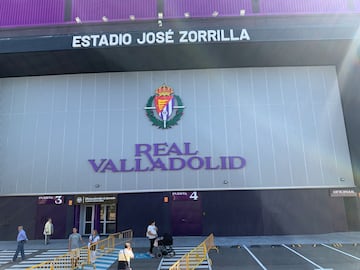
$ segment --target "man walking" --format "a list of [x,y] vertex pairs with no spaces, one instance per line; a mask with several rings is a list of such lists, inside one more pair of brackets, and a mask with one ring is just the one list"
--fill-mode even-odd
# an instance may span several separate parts
[[72,230],[72,234],[70,234],[69,239],[69,251],[71,254],[71,263],[73,268],[75,268],[78,266],[78,262],[80,258],[80,249],[81,243],[84,243],[82,238],[80,234],[77,232],[77,228],[74,227]]
[[21,255],[22,260],[25,260],[25,256],[24,247],[25,242],[28,240],[25,230],[24,230],[22,225],[21,225],[19,226],[18,227],[17,244],[17,248],[15,253],[13,257],[13,261],[14,263],[17,259],[19,252]]

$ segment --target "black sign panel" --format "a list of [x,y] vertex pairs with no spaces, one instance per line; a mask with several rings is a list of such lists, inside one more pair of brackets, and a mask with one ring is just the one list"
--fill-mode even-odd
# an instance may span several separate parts
[[324,16],[288,17],[284,16],[281,20],[273,15],[273,18],[261,17],[224,18],[180,21],[163,21],[164,27],[158,27],[153,21],[129,24],[128,23],[69,25],[54,27],[47,27],[31,29],[4,29],[0,34],[0,53],[53,51],[68,50],[78,50],[92,48],[122,48],[138,46],[149,46],[164,45],[168,46],[181,45],[214,44],[234,44],[252,42],[288,41],[315,40],[328,40],[353,39],[356,33],[360,18],[346,14],[346,24],[340,24],[342,17],[337,17],[337,21],[332,23],[333,17]]
[[77,204],[112,204],[117,203],[117,195],[107,194],[105,195],[77,195],[76,194],[74,203]]
[[56,205],[60,205],[64,204],[64,201],[65,199],[63,195],[56,195],[54,196],[39,196],[38,199],[38,204],[41,205],[50,205],[48,204]]

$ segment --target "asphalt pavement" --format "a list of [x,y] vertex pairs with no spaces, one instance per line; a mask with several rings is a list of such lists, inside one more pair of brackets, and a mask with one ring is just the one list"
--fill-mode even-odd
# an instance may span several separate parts
[[[316,235],[260,236],[249,236],[219,237],[215,236],[215,244],[219,250],[210,250],[209,255],[212,265],[212,270],[236,270],[240,269],[255,270],[281,270],[285,269],[300,270],[328,269],[337,270],[360,270],[360,232],[341,232],[335,233]],[[50,244],[45,246],[42,240],[30,240],[26,245],[25,249],[33,249],[41,251],[56,249],[66,249],[68,244],[67,239],[53,239]],[[161,259],[153,258],[140,258],[132,261],[132,266],[133,270],[157,270]],[[174,237],[174,248],[185,246],[196,246],[202,242],[206,237]],[[148,240],[144,238],[134,238],[132,244],[135,253],[146,253],[148,246]],[[0,250],[16,250],[16,241],[0,241]],[[107,269],[117,269],[116,262]],[[9,269],[4,266],[0,269]],[[13,265],[10,269],[16,269]]]

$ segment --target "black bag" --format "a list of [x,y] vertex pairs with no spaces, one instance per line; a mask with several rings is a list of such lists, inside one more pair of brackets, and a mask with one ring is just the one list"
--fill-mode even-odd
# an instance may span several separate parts
[[121,270],[131,270],[131,268],[129,266],[127,261],[118,261],[118,268],[116,269]]

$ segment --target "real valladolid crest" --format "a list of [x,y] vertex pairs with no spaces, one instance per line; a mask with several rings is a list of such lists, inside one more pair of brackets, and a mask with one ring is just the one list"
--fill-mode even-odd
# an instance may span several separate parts
[[[135,151],[133,160],[122,158],[115,160],[110,158],[92,159],[88,160],[94,172],[101,173],[110,172],[114,173],[127,172],[169,171],[179,171],[187,168],[193,170],[238,170],[244,168],[246,164],[246,160],[240,156],[221,156],[217,157],[207,156],[200,156],[199,151],[194,148],[190,142],[178,143],[172,143],[162,142],[164,143],[144,144],[135,144]],[[163,85],[156,90],[154,95],[149,98],[145,108],[146,114],[153,125],[161,129],[167,129],[177,124],[183,114],[184,106],[179,96],[174,94],[173,88]]]

